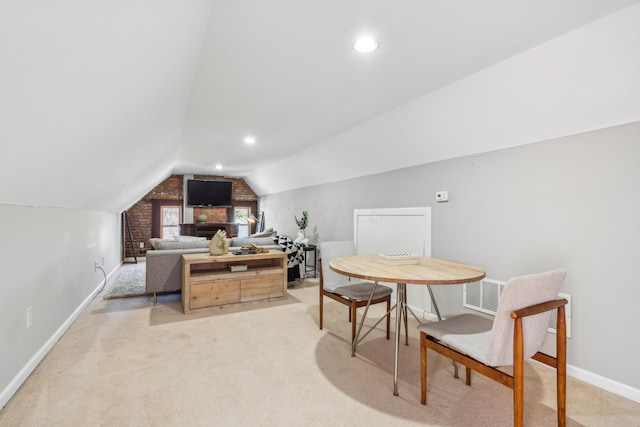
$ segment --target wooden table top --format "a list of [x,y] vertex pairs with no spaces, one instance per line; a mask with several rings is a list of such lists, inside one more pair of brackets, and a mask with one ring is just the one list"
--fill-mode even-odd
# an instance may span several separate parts
[[458,284],[478,281],[485,277],[486,273],[481,268],[450,261],[427,257],[418,257],[419,264],[389,265],[378,262],[378,255],[358,255],[336,258],[331,261],[329,265],[332,270],[338,273],[357,278],[374,281],[390,282],[412,284]]

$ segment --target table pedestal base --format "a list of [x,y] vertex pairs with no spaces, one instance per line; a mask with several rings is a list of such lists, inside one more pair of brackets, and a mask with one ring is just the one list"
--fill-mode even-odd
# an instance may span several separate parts
[[[396,304],[384,315],[360,338],[360,334],[374,293],[378,283],[379,282],[375,282],[370,295],[362,317],[355,337],[352,343],[352,357],[355,357],[357,344],[363,339],[391,312],[395,309],[396,313],[395,345],[394,366],[394,382],[393,395],[398,397],[398,366],[400,342],[400,333],[403,322],[404,323],[405,335],[405,345],[409,346],[408,333],[408,312],[410,312],[419,323],[423,323],[420,320],[410,308],[407,303],[406,283],[397,283]],[[431,301],[439,321],[443,320],[442,319],[438,308],[430,285],[427,285]],[[454,368],[454,378],[458,378],[458,367],[456,361],[452,361]]]
[[[407,283],[414,285],[427,285],[433,306],[439,319],[440,315],[430,286],[436,284],[451,285],[475,282],[484,278],[486,274],[484,270],[477,267],[440,259],[427,257],[418,257],[418,264],[408,265],[389,265],[380,263],[378,254],[371,255],[354,255],[336,258],[330,261],[330,269],[339,274],[364,280],[370,280],[374,282],[397,283],[396,305],[389,312],[396,309],[396,334],[394,372],[394,395],[398,395],[397,387],[398,371],[398,356],[400,344],[400,333],[402,321],[404,318],[406,340],[404,344],[408,344],[408,310],[421,323],[407,304],[406,287]],[[360,338],[360,333],[376,286],[374,286],[355,338],[352,343],[352,356],[355,356],[356,346],[371,330]],[[381,319],[371,328],[375,328]]]

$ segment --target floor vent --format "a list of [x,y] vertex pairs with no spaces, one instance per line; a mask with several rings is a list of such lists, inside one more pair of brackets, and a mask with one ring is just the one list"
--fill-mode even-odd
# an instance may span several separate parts
[[[470,309],[494,316],[506,284],[506,282],[490,279],[484,279],[480,281],[464,284],[463,289],[463,306]],[[567,331],[567,337],[571,338],[571,304],[572,306],[571,295],[560,293],[559,297],[567,299],[568,303],[565,307]],[[557,319],[557,312],[554,310],[550,319],[548,332],[556,333]]]

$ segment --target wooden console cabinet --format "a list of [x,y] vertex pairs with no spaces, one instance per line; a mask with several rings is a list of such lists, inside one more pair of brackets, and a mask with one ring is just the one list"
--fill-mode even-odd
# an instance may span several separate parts
[[[287,273],[286,266],[287,262],[285,253],[277,250],[271,250],[267,253],[243,255],[227,254],[215,257],[205,253],[186,254],[182,256],[182,305],[185,314],[209,308],[258,300],[268,300],[286,297]],[[229,271],[232,265],[246,265],[247,269],[243,271]]]

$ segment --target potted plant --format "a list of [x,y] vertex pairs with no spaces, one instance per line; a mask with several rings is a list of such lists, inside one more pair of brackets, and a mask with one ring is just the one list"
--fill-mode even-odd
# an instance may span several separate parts
[[303,237],[305,232],[306,231],[304,231],[308,225],[308,214],[307,210],[302,212],[302,216],[299,220],[295,214],[294,218],[297,225],[299,229],[302,234]]

